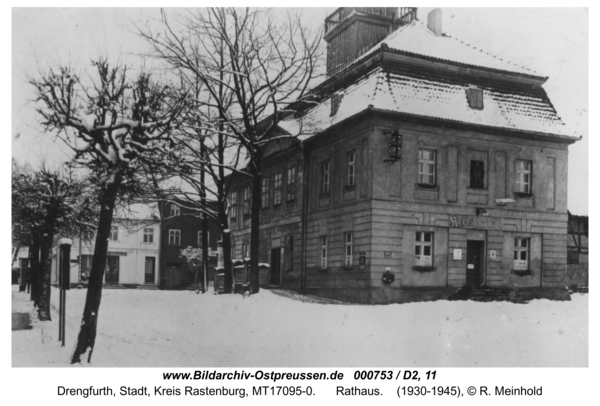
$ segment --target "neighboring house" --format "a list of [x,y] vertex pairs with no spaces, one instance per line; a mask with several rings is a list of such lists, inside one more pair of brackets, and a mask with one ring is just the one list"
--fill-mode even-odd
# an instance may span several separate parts
[[[202,228],[203,220],[198,212],[185,208],[184,204],[179,204],[175,202],[163,202],[162,207],[162,218],[161,227],[162,231],[160,268],[161,272],[160,283],[160,289],[184,289],[195,284],[195,271],[181,255],[181,251],[188,247],[201,248],[202,242]],[[221,237],[220,229],[214,221],[210,220],[208,226],[209,261],[207,275],[208,281],[214,280],[214,269],[217,264],[217,242]],[[200,275],[197,280],[201,282]]]
[[[133,205],[125,212],[116,212],[111,230],[104,279],[104,285],[130,287],[157,288],[159,281],[158,265],[160,260],[159,244],[161,229],[156,209],[145,205]],[[70,277],[71,285],[86,285],[88,280],[91,269],[94,249],[94,243],[82,242],[75,237],[72,241],[71,254],[71,273]],[[58,261],[55,249],[52,267],[52,283],[58,283],[56,268]]]
[[[368,303],[401,302],[445,298],[462,286],[512,288],[521,296],[564,298],[567,273],[567,172],[568,146],[578,140],[566,130],[542,86],[548,78],[483,52],[454,37],[443,35],[439,8],[429,14],[427,23],[415,20],[416,9],[380,8],[340,8],[326,19],[328,78],[313,90],[312,97],[288,106],[298,112],[281,121],[276,135],[304,133],[298,139],[278,139],[266,145],[264,155],[259,261],[271,263],[262,286],[279,286],[333,298]],[[229,196],[233,258],[247,257],[250,240],[250,182],[236,176]]]
[[567,240],[568,260],[568,285],[575,285],[588,286],[589,282],[589,231],[588,224],[589,220],[588,216],[572,215],[569,211],[568,216],[568,236]]

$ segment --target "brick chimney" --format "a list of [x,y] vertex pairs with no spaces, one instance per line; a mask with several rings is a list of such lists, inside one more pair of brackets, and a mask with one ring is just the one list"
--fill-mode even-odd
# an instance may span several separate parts
[[437,8],[428,13],[427,25],[430,30],[437,36],[442,36],[442,14],[441,9]]

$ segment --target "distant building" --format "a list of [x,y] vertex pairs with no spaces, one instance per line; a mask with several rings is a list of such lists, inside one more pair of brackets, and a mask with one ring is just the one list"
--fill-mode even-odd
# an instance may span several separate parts
[[568,232],[567,243],[568,265],[568,284],[572,285],[589,286],[589,220],[588,216],[572,215],[569,211],[568,216]]
[[[160,243],[161,251],[161,258],[160,267],[161,271],[160,284],[160,289],[184,289],[195,284],[195,271],[181,255],[182,250],[188,247],[197,248],[202,248],[202,225],[204,220],[200,213],[186,208],[184,204],[179,204],[175,202],[163,202],[162,206],[161,227],[162,239]],[[209,262],[207,274],[208,281],[214,281],[214,269],[217,264],[217,242],[221,237],[220,228],[214,221],[208,220],[208,229]],[[200,275],[197,282],[201,282]]]
[[[157,210],[145,205],[134,205],[128,211],[116,213],[111,230],[104,279],[104,285],[128,287],[133,288],[138,287],[152,289],[157,289],[159,282],[158,266],[160,259],[159,245],[161,229]],[[72,240],[71,255],[71,270],[70,280],[72,285],[87,285],[91,269],[94,250],[94,242],[88,243],[75,238]],[[58,283],[57,269],[58,257],[54,249],[52,268],[52,283]]]
[[[445,298],[462,286],[511,288],[524,297],[566,298],[567,260],[567,174],[568,146],[578,140],[567,131],[542,86],[547,78],[518,65],[493,56],[443,32],[441,10],[432,11],[425,22],[416,20],[415,8],[340,8],[326,19],[327,79],[312,91],[312,96],[289,107],[297,111],[279,123],[280,134],[308,134],[294,139],[278,139],[266,145],[264,155],[259,260],[271,264],[261,281],[262,286],[278,286],[338,299],[369,303],[402,302]],[[229,196],[233,258],[246,257],[250,241],[250,182],[237,176]]]

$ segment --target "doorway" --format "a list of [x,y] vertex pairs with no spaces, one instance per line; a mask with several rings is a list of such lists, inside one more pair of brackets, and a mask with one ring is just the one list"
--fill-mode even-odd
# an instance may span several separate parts
[[271,250],[271,261],[270,265],[271,269],[271,273],[270,284],[273,285],[280,285],[280,272],[281,256],[281,252],[280,248],[275,248]]
[[119,256],[107,256],[106,269],[105,283],[110,284],[119,284]]
[[145,283],[154,283],[155,281],[155,258],[153,257],[145,257]]
[[483,283],[484,251],[484,241],[467,240],[467,258],[466,281],[466,286],[478,287]]

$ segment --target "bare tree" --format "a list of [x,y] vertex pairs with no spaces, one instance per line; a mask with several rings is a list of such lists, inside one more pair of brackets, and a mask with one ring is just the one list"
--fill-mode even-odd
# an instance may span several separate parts
[[54,237],[59,233],[68,235],[73,232],[87,236],[93,234],[95,227],[92,223],[97,217],[95,200],[90,185],[84,180],[73,177],[72,172],[67,166],[67,172],[56,169],[50,170],[42,162],[42,169],[35,171],[21,171],[13,165],[12,203],[13,207],[13,232],[20,240],[29,240],[31,259],[33,263],[31,279],[32,285],[32,298],[38,310],[38,316],[41,321],[51,320],[50,308],[51,278],[51,253]]
[[[262,170],[261,165],[264,146],[273,139],[282,136],[288,137],[299,135],[279,131],[277,127],[281,119],[295,112],[287,108],[290,103],[303,99],[309,93],[309,86],[320,71],[318,63],[322,49],[319,45],[321,32],[311,32],[304,27],[299,15],[280,11],[230,8],[213,8],[189,11],[177,21],[171,22],[163,11],[162,17],[163,29],[159,34],[147,29],[140,32],[154,48],[154,56],[162,59],[178,70],[185,71],[194,76],[202,85],[202,94],[195,99],[204,115],[200,127],[209,138],[235,140],[230,144],[236,144],[244,149],[248,158],[244,168],[238,172],[251,178],[252,186],[250,267],[253,292],[258,292],[259,226]],[[217,185],[218,201],[225,203],[226,190]],[[217,120],[208,114],[217,111]],[[218,210],[220,217],[227,211]]]
[[131,79],[125,66],[119,65],[113,67],[105,60],[101,59],[93,62],[94,72],[88,74],[89,80],[83,80],[69,66],[54,69],[29,82],[36,88],[39,105],[37,110],[43,121],[43,126],[47,133],[54,134],[72,149],[77,163],[89,169],[98,188],[100,210],[93,259],[85,305],[77,344],[71,362],[80,362],[81,356],[89,350],[88,363],[93,353],[111,223],[117,198],[122,198],[136,189],[144,165],[154,164],[157,155],[166,154],[172,145],[173,124],[180,113],[186,96],[173,93],[170,88],[154,82],[148,74],[141,72]]

